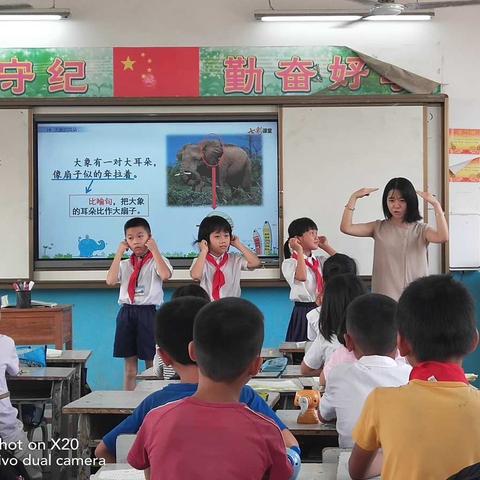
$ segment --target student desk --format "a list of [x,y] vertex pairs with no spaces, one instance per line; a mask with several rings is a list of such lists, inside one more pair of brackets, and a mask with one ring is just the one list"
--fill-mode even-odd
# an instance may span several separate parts
[[162,389],[168,385],[176,383],[180,383],[180,380],[159,380],[158,378],[155,380],[141,381],[135,386],[135,391],[140,391],[145,392],[149,394]]
[[[123,473],[123,478],[130,480],[144,480],[144,476],[143,471],[135,470],[128,464],[107,464],[102,466],[90,480],[120,480],[121,476],[118,476]],[[307,463],[303,463],[297,480],[335,480],[336,478],[337,464]]]
[[[16,376],[7,376],[7,382],[10,393],[12,404],[16,405],[35,402],[50,403],[52,407],[51,439],[57,441],[60,439],[69,439],[72,435],[68,428],[68,423],[62,415],[62,407],[68,403],[70,396],[70,387],[74,372],[73,368],[52,367],[40,368],[28,367],[22,369],[21,373]],[[60,478],[61,466],[57,465],[57,459],[66,455],[69,451],[56,448],[52,448],[51,474],[52,478]]]
[[271,379],[271,378],[262,379],[264,378],[253,378],[246,384],[248,385],[258,392],[278,392],[280,395],[280,408],[288,408],[293,407],[293,400],[296,392],[304,389],[301,379],[295,378],[286,379],[278,378]]
[[63,349],[64,347],[68,350],[72,350],[72,305],[59,305],[54,307],[35,307],[26,309],[12,308],[4,308],[0,309],[0,333],[12,337],[17,345],[23,345],[54,344],[56,349]]
[[265,359],[276,358],[284,356],[282,355],[284,354],[279,351],[279,349],[269,348],[262,348],[261,350],[261,354],[260,356]]
[[306,341],[301,341],[303,342],[285,342],[281,343],[279,347],[279,351],[283,354],[298,353],[304,353],[305,349]]
[[[348,463],[351,452],[341,452],[339,458],[337,469],[337,473],[336,480],[350,480],[351,478],[348,472]],[[381,478],[380,476],[371,477],[371,480],[380,480]]]
[[277,410],[276,412],[278,416],[291,432],[294,436],[310,435],[339,437],[335,427],[335,424],[331,423],[324,424],[320,423],[316,424],[297,424],[297,418],[300,411],[298,408],[297,410]]
[[[150,380],[148,381],[144,381],[137,384],[135,391],[144,392],[150,394],[163,388],[170,384],[175,383],[179,383],[179,380]],[[280,399],[280,393],[276,392],[268,392],[268,396],[266,400],[265,400],[272,410],[276,406]]]
[[252,378],[294,378],[305,377],[301,373],[300,369],[300,365],[287,365],[284,371],[280,374],[277,372],[259,372]]
[[324,447],[338,447],[338,434],[334,424],[298,424],[297,420],[300,409],[294,410],[277,410],[276,413],[279,418],[286,426],[289,430],[298,440],[302,453],[302,459],[314,462],[319,462],[322,458],[322,451]]
[[[150,392],[144,391],[95,391],[63,407],[63,413],[79,415],[78,424],[78,438],[79,442],[78,455],[82,458],[91,458],[91,448],[96,446],[100,439],[108,432],[122,421],[148,396]],[[79,466],[78,478],[82,480],[88,480],[90,472],[90,466],[86,465]]]
[[300,364],[302,360],[305,353],[305,348],[307,341],[303,341],[301,342],[283,342],[279,347],[279,351],[283,354],[288,357],[293,364]]
[[136,377],[137,380],[160,380],[160,379],[154,372],[154,367],[150,367],[142,372],[137,374]]
[[86,385],[86,364],[92,354],[92,350],[63,350],[60,356],[48,356],[48,350],[47,353],[47,366],[65,367],[74,368],[75,371],[72,382],[71,401],[75,400],[81,397],[82,388]]

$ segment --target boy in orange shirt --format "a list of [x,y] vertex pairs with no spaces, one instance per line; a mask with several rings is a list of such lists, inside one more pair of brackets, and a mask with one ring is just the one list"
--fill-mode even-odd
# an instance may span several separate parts
[[399,349],[413,367],[408,384],[400,387],[378,388],[369,395],[352,436],[355,442],[348,469],[353,480],[367,478],[367,471],[379,448],[383,450],[382,480],[400,479],[422,480],[447,478],[467,466],[480,462],[480,391],[469,386],[461,366],[464,357],[477,348],[478,340],[473,299],[464,286],[448,275],[435,275],[416,280],[409,285],[400,298],[397,313],[399,328]]

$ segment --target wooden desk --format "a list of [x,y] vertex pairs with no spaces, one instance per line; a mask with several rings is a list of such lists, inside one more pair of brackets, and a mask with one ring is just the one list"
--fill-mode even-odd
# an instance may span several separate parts
[[299,379],[292,378],[290,379],[280,379],[282,378],[268,379],[255,378],[250,380],[247,384],[248,385],[258,392],[278,392],[280,395],[279,403],[281,408],[285,409],[289,408],[293,408],[293,401],[296,392],[304,389],[304,387]]
[[337,464],[315,463],[302,463],[301,469],[297,480],[336,480]]
[[262,348],[261,353],[261,357],[265,359],[282,357],[284,355],[278,349],[270,348]]
[[279,347],[279,351],[287,357],[289,358],[289,363],[300,364],[303,359],[305,352],[306,344],[306,340],[301,342],[283,342]]
[[[22,369],[22,372],[16,376],[7,376],[7,382],[10,393],[11,402],[15,405],[20,405],[26,403],[38,402],[51,404],[52,412],[51,439],[58,442],[61,439],[67,439],[72,438],[72,433],[68,427],[68,423],[62,415],[62,407],[68,403],[70,398],[70,387],[74,372],[73,368],[50,367],[42,368],[28,367]],[[50,450],[52,456],[51,467],[51,478],[60,478],[62,467],[57,460],[64,457],[68,452],[57,447]],[[58,445],[62,445],[61,441]]]
[[[339,457],[337,473],[336,480],[350,480],[351,478],[348,472],[348,463],[351,453],[352,452],[341,452]],[[371,480],[381,480],[381,476],[376,476],[371,478]]]
[[279,350],[282,354],[297,353],[304,353],[305,351],[305,346],[306,342],[304,341],[302,342],[284,342],[279,346]]
[[250,380],[247,384],[257,391],[275,391],[281,393],[294,393],[304,388],[300,380],[295,378],[287,379],[278,378],[272,379],[257,379],[255,378]]
[[12,337],[17,345],[23,345],[54,344],[56,348],[61,350],[65,347],[68,351],[72,349],[72,305],[59,305],[55,307],[36,307],[27,309],[11,308],[4,308],[0,309],[0,333]]
[[136,375],[136,379],[139,380],[160,380],[160,379],[154,372],[154,367],[151,367]]
[[[97,445],[100,439],[133,412],[133,410],[151,393],[147,391],[95,391],[75,401],[70,403],[63,408],[63,413],[78,415],[78,437],[79,443],[78,454],[80,458],[86,459],[91,457],[91,449]],[[82,480],[88,480],[90,473],[90,466],[84,464],[79,467],[78,478]]]
[[[335,480],[336,478],[337,464],[307,463],[302,463],[301,469],[297,480],[310,480],[314,479],[319,480]],[[144,475],[142,470],[135,470],[128,464],[106,464],[100,468],[91,480],[106,480],[119,478],[115,474],[121,471],[128,471],[129,477],[132,480],[144,480]],[[111,477],[109,477],[109,473],[111,473]]]
[[145,392],[149,394],[161,389],[165,387],[170,384],[176,383],[180,383],[180,380],[160,380],[155,380],[142,381],[137,384],[134,391],[140,391]]
[[295,436],[307,435],[311,435],[332,436],[337,437],[338,435],[334,424],[331,423],[325,424],[320,423],[316,424],[297,424],[297,418],[300,411],[299,409],[296,410],[277,410],[276,413],[280,419]]
[[304,378],[305,376],[301,374],[300,365],[287,365],[284,371],[280,374],[280,376],[278,372],[260,372],[252,378]]
[[48,356],[48,350],[47,353],[47,366],[67,367],[74,368],[75,372],[72,381],[71,402],[81,397],[82,388],[86,385],[86,363],[92,354],[92,350],[63,350],[61,356]]
[[[144,381],[137,384],[135,391],[142,392],[146,392],[149,394],[166,387],[168,385],[174,383],[180,383],[180,380],[151,380],[147,381]],[[269,392],[265,401],[272,409],[276,406],[280,399],[280,393],[276,392]]]

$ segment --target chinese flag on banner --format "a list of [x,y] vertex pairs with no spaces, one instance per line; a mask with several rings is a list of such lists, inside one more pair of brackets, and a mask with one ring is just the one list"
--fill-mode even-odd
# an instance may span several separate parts
[[114,97],[199,97],[199,48],[167,47],[126,48],[114,48],[113,56],[114,60]]

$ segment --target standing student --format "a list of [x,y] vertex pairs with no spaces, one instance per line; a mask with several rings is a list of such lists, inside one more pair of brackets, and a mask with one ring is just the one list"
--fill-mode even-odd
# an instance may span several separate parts
[[[372,278],[372,292],[384,294],[397,300],[407,285],[417,278],[428,275],[427,248],[429,243],[445,243],[448,239],[448,228],[442,207],[434,195],[427,192],[416,191],[409,180],[400,177],[391,179],[385,187],[382,199],[382,205],[385,219],[365,223],[353,224],[352,219],[357,200],[373,193],[378,188],[363,188],[353,193],[345,206],[340,228],[343,233],[359,237],[372,237],[374,241],[374,254]],[[436,221],[436,230],[422,222],[419,211],[417,195],[434,207]]]
[[192,396],[168,404],[150,411],[145,418],[128,456],[128,462],[135,468],[148,471],[147,478],[167,480],[193,479],[258,480],[268,479],[289,480],[293,472],[279,428],[270,420],[254,412],[238,400],[247,381],[258,372],[262,362],[260,354],[264,336],[263,315],[251,302],[237,298],[225,298],[206,305],[196,315],[193,330],[193,341],[189,346],[190,358],[198,363],[198,388]]
[[285,259],[282,264],[282,273],[290,287],[290,300],[294,301],[294,306],[286,335],[286,341],[307,341],[307,313],[317,307],[316,298],[323,293],[324,283],[322,272],[322,266],[325,258],[319,250],[323,250],[330,255],[335,255],[335,251],[328,243],[325,236],[319,237],[317,225],[311,219],[304,217],[292,221],[288,228],[288,238],[284,246],[284,255]]
[[[226,297],[240,297],[241,293],[240,282],[242,270],[252,270],[258,268],[261,264],[260,260],[257,255],[242,244],[238,237],[233,235],[230,223],[224,217],[213,215],[203,219],[199,226],[198,237],[196,241],[199,245],[200,253],[191,265],[190,274],[192,279],[200,282],[200,286],[207,292],[212,300],[216,300]],[[240,253],[229,253],[230,246],[235,247]]]
[[[120,290],[118,303],[122,306],[117,317],[114,347],[114,357],[125,358],[124,384],[127,391],[135,389],[138,359],[144,360],[148,369],[152,366],[155,353],[154,322],[156,306],[163,303],[163,282],[171,277],[172,268],[168,260],[162,256],[158,247],[151,234],[150,226],[145,219],[137,217],[127,221],[124,226],[125,238],[120,244],[107,275],[106,283],[111,286],[120,283]],[[130,249],[132,253],[129,259],[122,260],[123,255]]]
[[416,280],[407,287],[399,301],[396,315],[399,331],[398,343],[401,355],[406,356],[412,368],[409,384],[394,388],[377,388],[368,397],[352,436],[355,443],[349,462],[349,470],[352,479],[363,479],[379,448],[383,450],[382,480],[403,479],[415,480],[444,479],[458,472],[465,467],[480,462],[480,392],[469,385],[462,368],[463,358],[478,346],[478,333],[476,326],[474,301],[465,287],[448,275],[436,275]]

